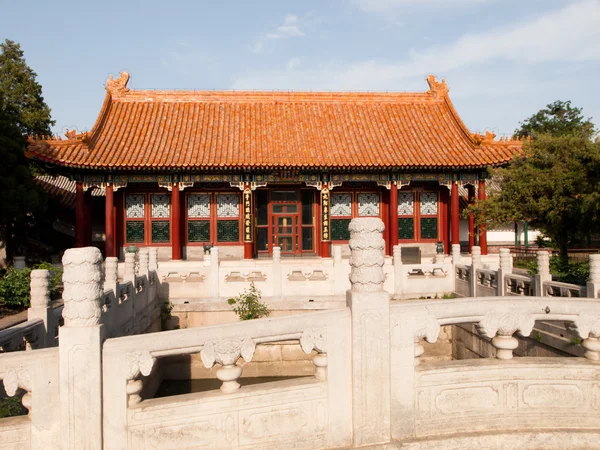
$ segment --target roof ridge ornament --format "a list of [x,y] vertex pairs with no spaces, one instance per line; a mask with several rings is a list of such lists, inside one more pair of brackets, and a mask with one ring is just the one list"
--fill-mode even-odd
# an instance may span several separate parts
[[131,90],[127,86],[128,82],[130,78],[130,74],[125,71],[121,71],[118,78],[113,79],[113,74],[109,75],[109,77],[106,81],[105,86],[106,91],[113,96],[117,96],[125,94]]
[[429,93],[435,98],[449,95],[448,94],[449,90],[447,83],[445,79],[441,79],[441,81],[438,81],[435,76],[435,75],[431,74],[427,77],[427,81],[430,87]]

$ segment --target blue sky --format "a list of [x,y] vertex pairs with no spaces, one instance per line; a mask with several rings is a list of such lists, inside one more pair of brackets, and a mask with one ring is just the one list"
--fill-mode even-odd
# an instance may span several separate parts
[[447,79],[456,109],[471,131],[492,130],[499,134],[511,134],[524,119],[555,100],[570,100],[600,125],[600,91],[597,86],[600,69],[600,0],[351,0],[203,1],[199,0],[141,1],[0,0],[0,39],[8,38],[20,43],[30,66],[36,71],[55,120],[57,134],[74,127],[81,131],[91,128],[104,99],[104,83],[108,75],[127,69],[132,75],[129,87],[136,89],[248,89],[425,91],[428,73]]

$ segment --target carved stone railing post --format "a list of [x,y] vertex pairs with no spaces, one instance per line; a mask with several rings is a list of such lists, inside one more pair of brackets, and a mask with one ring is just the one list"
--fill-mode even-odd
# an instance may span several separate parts
[[403,293],[403,273],[402,269],[401,246],[396,244],[393,248],[393,257],[394,279],[394,294],[398,295]]
[[587,283],[587,297],[592,298],[598,298],[598,294],[600,290],[600,254],[589,254],[589,279]]
[[127,381],[127,386],[126,390],[128,397],[128,406],[130,407],[136,405],[142,401],[140,394],[143,388],[143,381],[137,378],[141,375],[149,376],[154,365],[155,360],[148,351],[144,352],[131,352],[126,354],[128,366],[127,367],[128,372],[126,377]]
[[327,344],[326,329],[310,329],[304,331],[301,337],[300,342],[302,350],[307,354],[311,353],[313,349],[318,352],[312,359],[313,363],[316,367],[315,372],[315,378],[321,381],[327,380],[327,370],[328,360],[326,350]]
[[240,385],[237,381],[240,377],[242,373],[242,368],[236,365],[237,360],[242,356],[247,363],[251,361],[255,351],[255,342],[250,338],[242,339],[225,339],[217,341],[211,341],[205,342],[201,352],[201,359],[206,368],[212,368],[216,362],[224,367],[217,370],[216,375],[223,383],[220,389],[225,393],[233,392],[239,389]]
[[353,415],[353,446],[360,446],[390,441],[390,296],[382,289],[385,278],[383,269],[385,244],[382,234],[385,228],[383,222],[377,218],[359,218],[352,220],[349,227],[351,256],[350,260],[351,272],[350,276],[351,288],[347,293],[347,302],[351,310],[352,335]]
[[148,249],[149,255],[149,270],[153,271],[157,271],[158,269],[158,248],[154,247],[152,247]]
[[219,298],[219,247],[212,247],[210,251],[210,281],[211,279],[210,290],[211,296],[214,300]]
[[477,270],[482,267],[481,260],[481,248],[478,246],[472,246],[472,260],[471,267],[470,288],[469,292],[471,297],[477,297],[477,287],[478,281]]
[[342,260],[342,245],[332,245],[333,262],[334,280],[334,295],[344,295],[348,287],[348,264]]
[[104,279],[101,253],[96,247],[67,249],[63,256],[64,308],[63,312],[64,326],[59,329],[60,343],[59,349],[60,367],[61,425],[64,448],[100,449],[102,445],[102,382],[101,349],[103,338],[103,327],[100,322]]
[[105,260],[105,276],[104,289],[107,290],[111,290],[111,289],[115,291],[115,296],[118,295],[116,291],[116,287],[118,283],[118,257],[107,257]]
[[516,332],[525,337],[530,335],[533,329],[535,322],[533,316],[524,312],[515,311],[510,313],[496,312],[491,312],[485,315],[484,317],[477,325],[479,333],[491,339],[491,344],[496,350],[496,358],[505,360],[513,358],[513,350],[518,347],[518,340],[512,336]]
[[452,260],[453,264],[460,264],[461,262],[461,249],[460,244],[452,244]]
[[278,245],[273,248],[273,262],[272,266],[273,280],[273,295],[275,299],[280,299],[282,292],[282,277],[281,254],[281,249]]
[[57,322],[50,304],[50,272],[47,270],[33,270],[31,273],[30,290],[30,307],[28,310],[28,320],[39,319],[43,320],[43,333],[40,329],[40,336],[36,334],[34,342],[28,342],[28,348],[35,349],[56,346],[55,335],[55,330]]
[[593,312],[585,311],[581,311],[578,318],[574,322],[574,327],[582,340],[581,345],[586,351],[584,355],[588,360],[600,363],[600,316]]
[[512,273],[512,257],[509,249],[505,248],[500,248],[499,255],[499,266],[497,278],[497,296],[505,296],[507,288],[505,276]]
[[552,276],[550,272],[550,268],[549,253],[546,251],[537,251],[537,274],[535,277],[535,296],[547,296],[544,288],[544,283],[548,281],[552,281]]
[[131,281],[135,286],[136,264],[136,253],[127,251],[125,253],[125,262],[124,277],[124,281]]
[[139,251],[138,255],[139,259],[139,272],[138,270],[139,275],[143,276],[144,275],[148,276],[150,268],[149,267],[149,253],[148,249],[144,248]]

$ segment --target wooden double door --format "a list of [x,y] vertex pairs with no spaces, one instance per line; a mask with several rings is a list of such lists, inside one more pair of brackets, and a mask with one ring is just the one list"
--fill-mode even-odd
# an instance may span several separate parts
[[295,254],[310,253],[315,251],[314,237],[315,233],[314,190],[304,189],[285,189],[262,192],[257,195],[257,248],[259,252],[272,254],[273,247],[280,246],[282,254],[294,255]]

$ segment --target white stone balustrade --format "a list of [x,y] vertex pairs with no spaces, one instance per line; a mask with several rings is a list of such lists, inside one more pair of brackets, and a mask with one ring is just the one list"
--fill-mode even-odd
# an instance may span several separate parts
[[592,298],[598,298],[600,290],[600,254],[589,254],[589,279],[587,283],[587,297]]
[[125,251],[125,266],[123,280],[128,281],[135,283],[136,269],[136,257],[137,253],[133,252]]

